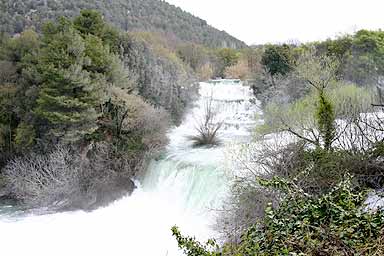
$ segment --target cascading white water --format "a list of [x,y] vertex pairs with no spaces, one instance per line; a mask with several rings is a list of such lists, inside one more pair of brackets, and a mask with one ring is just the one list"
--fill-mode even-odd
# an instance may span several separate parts
[[[170,230],[173,225],[178,225],[184,234],[196,236],[201,241],[216,235],[211,226],[215,216],[215,209],[219,208],[225,197],[230,184],[229,172],[231,163],[226,156],[226,148],[229,144],[240,143],[250,138],[249,128],[254,126],[254,116],[258,109],[254,103],[250,89],[235,81],[225,80],[214,83],[201,83],[200,93],[201,97],[180,126],[169,132],[170,141],[164,159],[152,162],[145,177],[138,182],[138,187],[131,196],[122,199],[105,208],[88,213],[80,211],[38,216],[11,217],[0,210],[0,255],[45,256],[105,255],[116,256],[124,255],[133,256],[165,256],[182,255]],[[193,148],[186,136],[195,134],[196,121],[203,115],[204,105],[208,99],[212,99],[214,108],[218,111],[217,120],[225,122],[219,135],[224,144],[211,148]]]

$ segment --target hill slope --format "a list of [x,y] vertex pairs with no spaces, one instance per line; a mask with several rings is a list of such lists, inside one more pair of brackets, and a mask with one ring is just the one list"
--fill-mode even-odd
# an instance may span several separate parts
[[218,47],[241,48],[246,47],[246,44],[224,32],[216,29],[208,25],[205,21],[161,0],[2,0],[0,4],[0,32],[15,33],[19,33],[27,26],[35,25],[39,29],[44,20],[54,19],[60,16],[72,17],[79,14],[81,9],[95,9],[102,12],[107,21],[111,22],[116,26],[129,31],[143,31],[160,32],[178,41],[182,41],[198,43],[210,47]]

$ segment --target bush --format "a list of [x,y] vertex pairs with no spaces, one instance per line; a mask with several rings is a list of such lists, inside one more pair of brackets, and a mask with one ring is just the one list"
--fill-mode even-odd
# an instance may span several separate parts
[[95,143],[83,149],[81,153],[73,151],[68,147],[60,146],[57,147],[49,153],[44,155],[33,154],[10,161],[4,170],[4,176],[10,196],[16,199],[27,207],[47,207],[51,210],[90,209],[105,205],[133,191],[134,185],[131,179],[135,173],[134,167],[138,168],[142,160],[141,156],[134,159],[131,155],[119,154],[114,151],[114,146],[107,143]]
[[213,106],[213,102],[212,98],[205,103],[204,108],[204,112],[202,118],[197,125],[196,130],[198,134],[187,137],[193,142],[193,146],[197,147],[204,146],[212,146],[219,145],[220,141],[218,138],[218,133],[222,126],[223,122],[215,119],[217,114]]
[[366,193],[354,191],[348,179],[342,182],[330,192],[319,197],[309,196],[296,189],[291,183],[276,179],[263,184],[284,191],[285,198],[280,204],[278,209],[266,208],[266,214],[262,223],[254,225],[243,237],[243,241],[239,247],[240,255],[289,255],[293,254],[310,255],[361,255],[362,250],[367,254],[373,254],[377,249],[366,249],[375,244],[377,240],[381,239],[384,229],[384,212],[380,211],[373,213],[363,211]]
[[29,206],[46,206],[65,207],[71,205],[75,199],[80,195],[80,167],[73,165],[73,156],[68,148],[59,147],[47,155],[40,155],[32,154],[24,158],[20,158],[10,161],[4,170],[5,180],[11,195]]
[[252,225],[243,235],[240,243],[235,246],[224,245],[223,250],[219,251],[215,242],[210,240],[207,246],[202,245],[194,239],[181,236],[177,228],[173,228],[173,233],[177,240],[181,249],[189,256],[202,255],[210,256],[225,255],[249,256],[258,255],[379,255],[383,251],[384,217],[384,211],[370,212],[364,210],[364,203],[367,193],[354,191],[348,177],[331,191],[319,197],[309,195],[297,188],[295,184],[283,179],[276,178],[269,181],[259,180],[261,186],[282,192],[284,198],[276,209],[270,205],[265,209],[265,217],[259,222]]

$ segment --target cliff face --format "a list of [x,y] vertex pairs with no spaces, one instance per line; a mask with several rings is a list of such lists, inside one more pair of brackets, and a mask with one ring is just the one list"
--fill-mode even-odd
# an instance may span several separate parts
[[103,13],[105,19],[121,29],[129,31],[142,31],[159,32],[174,40],[179,41],[198,43],[213,48],[220,47],[241,48],[246,47],[245,43],[235,38],[223,31],[220,31],[208,25],[207,22],[163,1],[157,0],[3,0],[0,4],[0,32],[4,32],[13,34],[21,32],[26,26],[34,26],[39,30],[44,21],[55,19],[60,16],[72,17],[78,15],[81,9],[95,9]]

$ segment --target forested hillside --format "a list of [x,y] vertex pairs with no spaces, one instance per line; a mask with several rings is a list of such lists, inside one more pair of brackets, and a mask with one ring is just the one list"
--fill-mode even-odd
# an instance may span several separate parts
[[178,8],[163,1],[157,0],[3,0],[0,4],[0,18],[1,26],[0,31],[10,33],[19,33],[29,26],[36,26],[39,31],[45,20],[54,20],[60,16],[73,17],[79,14],[81,9],[95,9],[101,12],[107,21],[120,28],[127,31],[142,31],[159,32],[176,41],[192,42],[215,48],[242,48],[247,46],[244,43],[231,36],[224,31],[220,31],[208,25],[205,21],[194,16]]
[[151,34],[125,33],[106,23],[98,12],[84,9],[80,15],[72,19],[62,17],[55,21],[45,23],[40,33],[28,28],[17,36],[3,35],[0,39],[0,181],[0,193],[30,206],[50,206],[62,208],[92,208],[109,202],[133,190],[134,186],[130,179],[139,172],[144,170],[149,157],[160,151],[167,141],[165,134],[170,124],[179,121],[194,92],[192,84],[195,79],[191,69],[163,42]]

